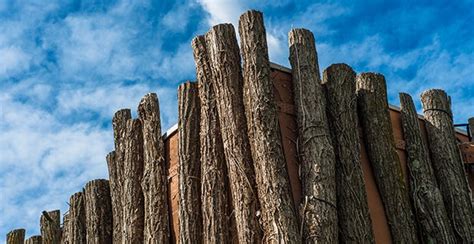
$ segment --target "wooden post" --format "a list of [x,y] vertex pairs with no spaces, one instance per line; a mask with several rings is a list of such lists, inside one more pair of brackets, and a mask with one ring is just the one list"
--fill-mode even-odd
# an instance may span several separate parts
[[414,103],[410,95],[405,93],[400,93],[401,119],[404,138],[406,145],[408,170],[410,178],[410,190],[415,213],[423,243],[455,243],[453,232],[445,207],[441,193],[438,187],[431,163],[427,146],[423,140],[418,117]]
[[383,75],[374,73],[363,73],[357,76],[357,94],[358,110],[369,160],[372,166],[377,185],[381,196],[391,233],[392,239],[394,243],[418,243],[416,226],[409,198],[408,192],[395,146],[387,98],[385,79]]
[[61,239],[60,216],[60,210],[53,210],[55,211],[46,212],[48,211],[43,211],[40,220],[40,226],[43,244],[55,244],[59,243]]
[[25,229],[16,229],[11,231],[7,234],[7,238],[6,243],[9,244],[22,244],[24,243],[25,235]]
[[460,153],[456,142],[451,109],[449,99],[446,93],[443,90],[433,89],[425,91],[421,95],[421,99],[423,106],[429,145],[434,170],[444,201],[447,212],[453,226],[456,239],[458,243],[468,243],[474,241],[474,211],[471,199],[471,192],[468,185]]
[[262,210],[262,220],[265,238],[262,242],[269,243],[301,243],[296,212],[294,208],[290,184],[281,142],[281,137],[273,88],[273,84],[270,78],[270,67],[263,16],[261,12],[251,10],[240,16],[239,25],[243,62],[243,93],[248,132],[253,161],[255,166],[255,173],[260,205]]
[[42,237],[38,235],[34,236],[32,236],[25,241],[25,244],[42,244]]
[[123,209],[122,202],[124,201],[123,197],[124,185],[124,169],[125,157],[124,153],[125,147],[125,136],[127,121],[131,119],[131,113],[130,109],[121,109],[115,113],[112,121],[114,134],[115,151],[109,153],[106,158],[108,166],[110,184],[113,218],[113,243],[122,243],[123,223]]
[[212,74],[210,68],[208,54],[204,36],[199,36],[193,39],[192,44],[194,58],[196,65],[196,74],[198,82],[200,103],[200,128],[201,182],[201,195],[203,222],[203,243],[223,243],[227,242],[231,239],[230,230],[231,222],[228,217],[231,212],[229,207],[227,174],[226,163],[224,155],[224,149],[221,135],[215,96],[211,86],[212,84]]
[[303,29],[294,29],[289,33],[290,57],[297,114],[298,134],[298,153],[300,157],[300,175],[302,183],[302,190],[303,198],[300,205],[301,219],[304,241],[311,243],[338,243],[338,228],[336,202],[336,183],[335,156],[327,121],[325,99],[320,78],[317,54],[313,35],[310,31]]
[[112,215],[109,181],[104,179],[96,179],[88,182],[85,187],[84,192],[86,224],[86,239],[88,244],[101,244],[112,243],[112,228],[113,230]]
[[169,243],[170,239],[169,214],[167,195],[168,197],[166,165],[164,151],[164,145],[161,134],[161,130],[160,113],[158,99],[156,93],[150,93],[143,97],[138,107],[138,117],[142,123],[144,160],[144,170],[142,184],[141,182],[144,198],[144,203],[145,209],[144,216],[145,220],[144,227],[144,243]]
[[126,130],[124,134],[124,167],[123,178],[124,180],[122,192],[122,212],[123,216],[122,225],[122,243],[143,243],[144,223],[144,198],[141,185],[143,174],[143,148],[142,125],[139,119],[131,119],[127,121]]
[[68,239],[71,244],[82,243],[86,243],[86,221],[85,202],[83,192],[77,192],[70,197],[69,205],[68,224],[65,228],[67,228],[68,234],[69,235]]
[[257,243],[261,242],[263,237],[258,218],[260,214],[259,209],[259,205],[255,181],[254,165],[252,159],[250,146],[247,133],[247,125],[243,101],[242,79],[239,50],[234,28],[231,24],[221,24],[213,27],[206,35],[206,44],[208,48],[209,59],[212,75],[212,88],[215,92],[219,122],[221,126],[221,133],[224,146],[224,150],[227,166],[237,233],[239,243]]
[[70,221],[69,212],[63,215],[63,222],[61,230],[61,244],[69,244],[71,243],[70,238],[71,237],[70,232],[69,223]]
[[470,133],[471,141],[472,142],[474,142],[474,117],[472,117],[468,119],[469,131],[468,133]]
[[326,93],[327,108],[326,109],[336,157],[336,175],[337,205],[339,228],[339,239],[340,243],[375,243],[369,212],[368,202],[363,175],[362,162],[361,162],[356,95],[356,84],[355,80],[356,74],[351,67],[345,64],[333,64],[326,69],[323,73],[323,82]]
[[179,143],[179,167],[178,171],[179,177],[179,229],[180,243],[202,243],[202,233],[201,196],[201,187],[200,152],[199,133],[200,119],[200,108],[197,83],[187,82],[180,85],[178,89],[178,95],[179,117],[178,123]]

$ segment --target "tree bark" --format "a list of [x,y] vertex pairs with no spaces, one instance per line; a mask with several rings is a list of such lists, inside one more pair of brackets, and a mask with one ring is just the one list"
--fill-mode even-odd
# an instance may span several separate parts
[[355,80],[356,74],[351,67],[345,64],[333,64],[326,69],[323,74],[323,82],[326,93],[326,108],[332,138],[336,159],[336,176],[337,204],[339,232],[339,243],[375,243],[369,211],[368,202],[363,173],[360,150],[356,95],[356,84]]
[[7,238],[6,243],[9,244],[24,244],[25,234],[25,229],[16,229],[11,231],[7,234]]
[[85,187],[84,192],[86,223],[86,239],[88,244],[103,244],[112,243],[112,231],[113,227],[112,218],[112,210],[111,205],[109,181],[104,179],[96,179],[88,182]]
[[416,227],[407,189],[402,172],[401,165],[395,147],[392,128],[387,99],[385,78],[381,74],[371,73],[363,73],[357,76],[357,96],[359,116],[364,134],[364,139],[367,150],[369,160],[372,166],[377,185],[381,196],[391,233],[392,239],[394,243],[418,243]]
[[228,242],[231,238],[230,231],[231,222],[228,217],[231,211],[229,207],[227,172],[223,145],[218,118],[215,96],[211,86],[212,78],[206,44],[204,36],[199,36],[193,39],[192,43],[194,58],[196,65],[196,74],[198,82],[200,103],[200,138],[201,172],[201,193],[203,229],[203,243],[215,244]]
[[262,215],[265,243],[301,243],[301,238],[298,231],[298,222],[293,203],[290,183],[282,148],[280,131],[272,82],[270,78],[270,67],[263,16],[261,12],[251,10],[240,16],[239,25],[243,62],[243,94],[249,140],[255,171],[257,187]]
[[233,207],[238,239],[239,243],[260,243],[263,237],[258,218],[260,214],[258,198],[256,189],[254,167],[252,159],[250,146],[247,133],[247,126],[243,101],[242,78],[239,50],[233,26],[230,24],[221,24],[211,28],[211,29],[206,35],[206,44],[208,48],[209,59],[212,75],[212,88],[215,92],[219,122],[221,126],[221,133],[224,146],[224,153],[227,165],[229,181],[232,197]]
[[199,128],[200,122],[199,118],[200,114],[200,108],[197,83],[187,82],[180,85],[178,89],[178,95],[179,117],[178,125],[179,141],[179,228],[180,243],[202,243],[202,233],[201,196],[201,182],[200,157]]
[[454,230],[454,234],[458,243],[468,243],[474,241],[474,210],[472,205],[471,192],[466,177],[460,152],[457,145],[449,99],[446,93],[443,90],[434,89],[425,91],[421,95],[421,99],[423,106],[430,151],[435,175],[439,183],[439,187],[442,194],[447,212]]
[[474,142],[474,117],[472,117],[468,119],[469,131],[471,139],[471,140],[469,141]]
[[108,166],[109,174],[111,196],[113,217],[113,243],[122,243],[123,221],[123,208],[122,204],[123,200],[124,182],[124,164],[125,136],[127,121],[131,119],[131,113],[130,109],[121,109],[115,113],[112,121],[114,134],[115,151],[108,154],[106,158]]
[[32,236],[25,241],[25,244],[42,244],[42,237],[38,235],[34,236]]
[[300,157],[300,174],[302,185],[302,192],[303,198],[300,205],[300,213],[302,221],[302,232],[305,243],[338,243],[338,227],[336,203],[336,183],[335,156],[327,121],[325,100],[320,78],[317,54],[313,35],[310,31],[303,29],[295,29],[289,32],[290,58],[294,88],[295,102],[297,113],[298,135],[298,153]]
[[143,148],[142,125],[139,119],[131,119],[127,121],[126,130],[124,134],[124,166],[123,179],[124,179],[122,196],[122,212],[123,216],[122,225],[122,243],[143,243],[144,225],[144,198],[141,185],[143,174]]
[[60,243],[61,238],[60,217],[60,211],[58,210],[53,210],[55,211],[46,212],[48,211],[43,211],[40,220],[40,226],[43,244],[56,244]]
[[410,181],[410,190],[415,213],[423,243],[433,243],[437,242],[444,243],[455,243],[455,240],[446,209],[444,205],[442,196],[437,184],[431,163],[427,146],[423,140],[418,117],[414,103],[410,95],[405,93],[400,93],[401,119],[403,133],[406,145],[408,170]]
[[63,215],[63,224],[61,230],[61,244],[69,244],[71,243],[70,238],[71,237],[69,225],[70,219],[70,209],[69,212]]
[[67,228],[69,243],[74,244],[79,244],[86,243],[86,221],[85,202],[83,192],[77,192],[70,197],[69,206],[69,220],[67,226],[64,227]]
[[142,123],[143,136],[144,168],[143,179],[141,183],[144,197],[144,201],[145,211],[144,215],[145,219],[144,228],[144,243],[169,243],[170,239],[169,214],[168,203],[167,198],[168,194],[166,165],[164,151],[164,145],[161,134],[160,112],[158,99],[156,93],[151,93],[144,96],[138,107],[138,116]]

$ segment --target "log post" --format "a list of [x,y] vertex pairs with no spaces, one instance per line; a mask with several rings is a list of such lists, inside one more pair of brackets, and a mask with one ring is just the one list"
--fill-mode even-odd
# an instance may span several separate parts
[[70,197],[69,206],[69,211],[68,218],[69,220],[67,226],[64,227],[67,228],[69,242],[72,244],[86,243],[86,221],[85,202],[83,192],[77,192]]
[[402,172],[401,165],[395,147],[391,122],[387,98],[385,79],[383,75],[374,73],[363,73],[357,76],[357,94],[358,110],[369,160],[372,166],[377,185],[381,196],[391,233],[392,239],[394,243],[418,243],[416,227],[407,189]]
[[112,243],[112,228],[113,230],[112,215],[109,181],[104,179],[91,180],[85,185],[84,192],[85,207],[86,239],[88,244],[103,244]]
[[25,241],[25,244],[42,244],[42,237],[39,235],[35,235],[37,236],[32,236]]
[[201,176],[201,193],[203,229],[203,243],[225,243],[231,239],[230,231],[231,221],[229,221],[230,209],[228,195],[228,186],[226,163],[224,155],[224,149],[221,135],[215,96],[211,86],[212,78],[206,44],[204,36],[199,36],[193,39],[192,44],[194,58],[196,65],[196,74],[198,82],[198,86],[200,102],[200,134]]
[[143,178],[141,184],[143,190],[145,211],[144,214],[145,221],[144,226],[144,243],[169,243],[170,239],[169,214],[167,195],[168,197],[166,165],[164,151],[164,145],[161,134],[160,112],[158,99],[156,93],[150,93],[143,97],[138,107],[138,116],[142,124],[144,160],[144,167]]
[[143,174],[143,148],[142,125],[139,119],[129,119],[126,126],[126,130],[124,134],[124,163],[122,197],[122,212],[123,216],[122,223],[122,243],[143,243],[144,223],[144,198],[141,185]]
[[467,181],[460,152],[457,145],[449,99],[446,93],[443,90],[435,89],[425,91],[421,95],[421,99],[423,107],[429,145],[434,170],[444,201],[447,212],[453,226],[456,239],[458,243],[468,243],[474,241],[474,210],[472,204],[471,193]]
[[7,234],[6,244],[22,244],[24,243],[25,235],[25,229],[16,229],[11,231]]
[[474,117],[472,117],[468,119],[469,132],[467,133],[470,133],[470,138],[471,140],[469,141],[474,142]]
[[338,243],[338,227],[336,203],[336,183],[335,156],[327,121],[325,99],[320,78],[317,54],[313,35],[310,31],[303,29],[294,29],[289,33],[290,59],[294,88],[295,102],[297,114],[298,136],[298,152],[300,159],[300,174],[302,185],[302,194],[303,198],[300,205],[300,211],[303,237],[305,242],[312,243]]
[[410,181],[410,191],[421,238],[423,243],[433,243],[437,242],[444,243],[455,243],[453,232],[443,200],[441,193],[438,187],[431,163],[427,146],[423,140],[417,112],[411,96],[405,93],[399,93],[400,100],[402,129],[406,145],[408,170]]
[[71,237],[70,232],[69,223],[70,221],[69,212],[63,215],[63,224],[61,230],[61,244],[69,244],[71,243],[70,238]]
[[60,210],[52,210],[54,211],[46,212],[48,211],[43,211],[40,220],[40,228],[41,232],[42,240],[44,244],[57,244],[60,242],[61,238],[60,215]]
[[234,214],[237,232],[237,236],[239,243],[257,243],[261,242],[263,237],[258,218],[260,214],[258,198],[255,181],[255,176],[249,141],[247,133],[247,125],[243,100],[242,79],[239,50],[234,28],[231,24],[221,24],[213,27],[206,35],[206,44],[208,48],[209,59],[212,75],[212,88],[215,93],[219,120],[224,148],[224,153],[227,165],[229,182],[231,191]]
[[333,64],[323,71],[323,82],[326,93],[326,109],[332,138],[336,159],[336,170],[337,208],[339,227],[339,239],[340,243],[375,243],[369,211],[367,195],[365,187],[360,151],[356,95],[356,84],[355,80],[356,74],[351,67],[345,64]]
[[281,137],[273,88],[273,84],[270,78],[270,67],[263,16],[261,12],[251,10],[240,16],[239,25],[243,62],[243,91],[244,105],[246,116],[250,147],[255,168],[256,181],[262,215],[262,220],[265,238],[262,242],[269,243],[300,243],[299,227],[294,207],[289,179],[281,141]]
[[200,111],[198,88],[197,84],[192,82],[187,82],[180,85],[178,89],[178,95],[179,117],[178,123],[179,143],[179,167],[178,171],[179,179],[179,229],[180,243],[202,243],[202,233],[201,196],[201,182],[200,178],[201,174],[200,165],[200,145],[199,141]]

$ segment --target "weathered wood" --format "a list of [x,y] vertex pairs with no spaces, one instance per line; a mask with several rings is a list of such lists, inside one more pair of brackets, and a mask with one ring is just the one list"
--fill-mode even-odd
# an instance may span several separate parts
[[69,214],[70,216],[69,212],[63,215],[63,222],[61,230],[61,244],[69,244],[71,243],[70,238],[71,237],[70,232],[69,223],[70,221]]
[[68,218],[69,220],[67,226],[64,227],[67,228],[68,234],[69,243],[73,244],[77,244],[86,243],[86,218],[85,201],[83,192],[77,192],[70,197],[69,204],[69,211]]
[[144,227],[144,243],[169,243],[170,239],[169,214],[167,195],[168,197],[166,164],[164,154],[164,145],[161,134],[161,129],[160,112],[158,98],[155,93],[149,93],[143,97],[138,107],[138,116],[142,123],[144,160],[144,169],[143,178],[141,183],[144,197],[144,205],[145,209],[144,216],[145,220]]
[[355,80],[356,74],[351,67],[345,64],[333,64],[323,71],[323,82],[326,93],[326,108],[336,159],[336,178],[337,200],[337,208],[339,231],[339,243],[373,243],[375,242],[370,219],[367,195],[365,187],[360,151],[356,94],[356,84]]
[[85,210],[86,236],[86,242],[89,244],[103,244],[112,243],[112,233],[113,229],[112,216],[112,209],[111,205],[109,181],[104,179],[97,179],[88,182],[85,186],[84,191]]
[[239,243],[257,243],[261,242],[263,237],[260,224],[258,220],[259,212],[259,205],[255,181],[254,167],[247,132],[247,125],[243,100],[242,79],[239,50],[234,28],[231,24],[221,24],[213,27],[206,35],[206,44],[208,48],[209,59],[212,75],[212,88],[215,92],[219,122],[221,126],[221,133],[224,146],[224,153],[227,165],[229,182],[232,195],[232,200],[238,239]]
[[25,239],[25,244],[42,244],[42,237],[39,235],[35,235],[37,236],[32,236],[26,240]]
[[280,131],[272,82],[270,78],[270,67],[264,22],[262,12],[251,10],[240,16],[239,25],[243,63],[243,95],[250,146],[255,167],[256,182],[261,209],[265,243],[301,243],[297,218],[293,203],[290,183],[282,148]]
[[474,117],[472,117],[468,119],[469,131],[471,139],[471,142],[474,142]]
[[202,243],[202,232],[201,195],[201,182],[199,128],[200,124],[200,106],[197,83],[187,82],[180,85],[178,89],[178,95],[179,117],[178,123],[179,143],[179,229],[180,243]]
[[327,121],[325,99],[320,78],[318,61],[314,37],[310,31],[303,29],[294,29],[289,33],[290,59],[294,87],[295,103],[297,113],[298,135],[298,152],[300,159],[300,176],[302,184],[302,200],[300,206],[300,212],[304,242],[313,243],[338,243],[338,227],[336,203],[336,183],[335,156]]
[[406,145],[408,170],[409,174],[410,191],[416,219],[418,223],[420,233],[423,243],[455,243],[453,232],[443,200],[441,193],[438,187],[431,163],[428,148],[422,138],[422,134],[416,109],[412,99],[410,95],[405,93],[399,93],[400,100],[402,129]]
[[126,130],[124,134],[124,168],[123,177],[124,181],[122,190],[122,212],[123,216],[122,223],[122,243],[143,243],[144,223],[144,198],[141,185],[143,174],[143,146],[142,125],[139,119],[131,119],[127,121]]
[[108,154],[106,158],[108,166],[110,184],[113,218],[113,243],[122,243],[123,221],[123,207],[122,205],[123,199],[124,177],[124,155],[125,145],[124,141],[127,121],[132,118],[130,109],[121,109],[115,113],[112,121],[114,134],[114,139],[115,151]]
[[53,210],[53,211],[46,212],[48,211],[43,211],[40,219],[40,227],[42,239],[43,244],[56,244],[60,243],[61,238],[60,217],[60,210]]
[[381,196],[391,233],[392,239],[394,243],[418,243],[416,226],[410,203],[409,196],[405,181],[402,172],[401,165],[395,147],[387,98],[385,79],[383,75],[374,73],[363,73],[357,76],[357,91],[358,113],[361,124],[363,130],[364,142],[366,146],[369,160],[372,166],[377,185]]
[[25,229],[16,229],[11,231],[7,234],[6,244],[22,244],[24,243],[25,235]]
[[196,65],[196,74],[198,82],[198,86],[200,102],[200,137],[201,183],[201,193],[203,229],[203,243],[226,243],[231,239],[230,232],[230,228],[231,222],[229,216],[231,212],[229,207],[228,191],[229,187],[227,179],[227,171],[223,145],[218,118],[215,96],[211,86],[212,78],[206,44],[204,36],[199,36],[193,39],[192,44],[194,58]]
[[461,156],[456,140],[449,98],[443,90],[433,89],[425,91],[421,95],[421,99],[424,111],[425,123],[434,172],[438,182],[444,201],[447,212],[452,224],[457,243],[468,243],[474,241],[474,209],[472,205],[471,192],[466,177]]

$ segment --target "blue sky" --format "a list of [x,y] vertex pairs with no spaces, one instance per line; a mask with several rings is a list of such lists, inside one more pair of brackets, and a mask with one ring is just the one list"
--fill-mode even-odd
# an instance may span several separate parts
[[316,38],[321,70],[333,63],[346,62],[358,72],[373,71],[384,73],[388,83],[389,101],[398,106],[398,92],[408,92],[413,96],[419,109],[419,94],[427,88],[443,88],[451,95],[455,122],[463,123],[474,114],[474,1],[294,1],[277,0],[269,1],[193,0],[171,1],[123,0],[62,1],[58,0],[0,0],[0,241],[4,241],[5,235],[12,228],[27,228],[27,236],[39,233],[39,217],[42,210],[60,209],[64,213],[70,195],[79,190],[88,180],[107,177],[105,155],[114,148],[110,119],[116,110],[125,107],[135,110],[140,98],[149,91],[159,94],[163,131],[177,122],[176,88],[182,81],[195,79],[193,58],[190,43],[194,36],[205,33],[212,25],[225,22],[236,24],[241,13],[250,8],[258,9],[264,12],[270,56],[273,62],[288,66],[287,32],[293,27],[304,27],[313,31]]

